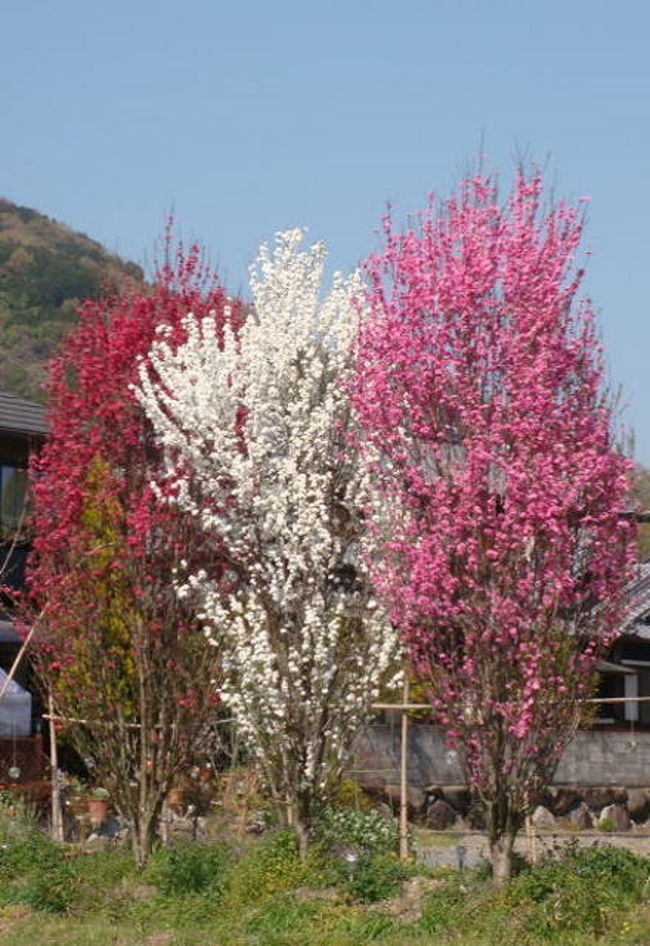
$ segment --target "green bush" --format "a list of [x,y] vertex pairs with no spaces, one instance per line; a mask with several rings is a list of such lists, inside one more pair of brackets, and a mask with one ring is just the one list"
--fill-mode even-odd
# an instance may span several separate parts
[[70,862],[61,860],[57,863],[42,867],[28,878],[20,892],[20,902],[25,903],[33,909],[41,912],[58,914],[71,912],[78,901],[82,884],[80,875],[77,865]]
[[270,832],[238,859],[233,865],[229,875],[229,898],[234,903],[248,903],[278,892],[292,889],[305,883],[314,866],[313,861],[301,862],[298,853],[296,836],[293,831],[284,829]]
[[63,851],[38,826],[31,812],[18,800],[9,798],[4,792],[0,800],[0,882],[0,902],[8,903],[16,902],[16,896],[12,882],[55,869],[63,861]]
[[650,860],[618,848],[603,846],[580,848],[575,845],[568,845],[543,863],[529,867],[502,888],[496,890],[479,871],[449,874],[427,898],[420,928],[429,933],[438,934],[448,932],[460,941],[480,942],[482,946],[525,946],[529,944],[552,943],[561,946],[575,942],[592,942],[616,928],[622,915],[644,899],[650,874]]
[[395,854],[385,854],[372,857],[366,855],[361,857],[354,865],[349,867],[345,875],[341,877],[340,884],[354,902],[363,903],[371,903],[391,898],[399,894],[402,883],[409,877],[410,871],[399,860]]
[[550,860],[522,874],[511,882],[504,893],[504,908],[510,912],[520,910],[527,914],[527,927],[530,932],[547,941],[561,942],[566,933],[577,932],[598,936],[603,935],[623,909],[641,901],[647,889],[650,872],[650,860],[620,848],[596,845],[589,848],[571,848],[563,859]]
[[183,895],[199,893],[210,890],[212,894],[223,894],[228,856],[226,848],[222,846],[207,846],[185,842],[158,854],[153,871],[153,878],[164,894],[173,895]]
[[399,842],[399,831],[397,822],[393,819],[388,819],[375,810],[366,811],[347,808],[325,807],[321,813],[315,825],[315,836],[327,850],[334,851],[338,848],[351,847],[359,854],[369,856],[393,853],[397,850]]
[[331,805],[336,808],[349,808],[355,810],[369,811],[373,809],[372,801],[357,781],[352,778],[344,778],[339,782]]
[[74,857],[75,852],[52,841],[38,825],[28,807],[14,802],[9,804],[3,795],[0,800],[0,905],[25,904],[37,911],[51,913],[82,912],[87,909],[95,910],[102,908],[105,900],[111,899],[110,888],[133,872],[133,862],[128,852],[121,850],[113,850],[82,857]]

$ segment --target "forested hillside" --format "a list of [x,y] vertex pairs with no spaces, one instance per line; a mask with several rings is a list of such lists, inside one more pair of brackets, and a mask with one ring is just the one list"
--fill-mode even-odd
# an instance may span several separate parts
[[44,366],[61,338],[76,321],[76,306],[79,300],[98,297],[101,293],[115,288],[124,277],[141,281],[144,277],[141,268],[107,252],[101,244],[34,210],[0,198],[0,389],[38,400],[44,399],[41,387],[44,376]]

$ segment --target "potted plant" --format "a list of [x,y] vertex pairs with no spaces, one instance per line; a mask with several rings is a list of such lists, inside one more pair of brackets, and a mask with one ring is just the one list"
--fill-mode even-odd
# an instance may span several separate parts
[[87,798],[87,810],[93,827],[99,827],[107,821],[108,809],[108,803],[109,793],[107,789],[98,786],[91,788]]
[[170,809],[179,810],[183,808],[185,803],[185,790],[181,787],[175,787],[170,789],[167,795],[167,804]]

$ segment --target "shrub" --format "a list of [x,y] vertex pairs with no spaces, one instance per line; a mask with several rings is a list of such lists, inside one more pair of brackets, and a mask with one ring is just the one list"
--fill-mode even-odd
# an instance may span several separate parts
[[564,859],[549,861],[522,874],[510,884],[505,894],[507,907],[511,908],[532,904],[534,908],[529,911],[528,927],[530,931],[548,940],[560,940],[565,933],[572,931],[601,935],[623,908],[641,900],[646,889],[650,875],[650,860],[623,849],[610,846],[593,846],[589,848],[572,849]]
[[353,847],[357,853],[371,857],[375,855],[394,853],[397,849],[399,840],[398,824],[394,819],[388,819],[375,810],[365,811],[343,808],[326,807],[322,811],[315,828],[315,836],[328,851],[343,847]]
[[650,872],[650,859],[637,856],[626,850],[605,846],[578,848],[575,843],[558,848],[544,863],[528,867],[501,889],[495,890],[478,870],[460,874],[452,873],[428,896],[420,927],[428,933],[451,932],[463,942],[468,941],[501,946],[549,943],[565,946],[569,943],[592,941],[615,928],[623,912],[643,899]]
[[312,861],[302,862],[298,855],[297,842],[295,832],[291,830],[278,830],[269,833],[257,843],[234,864],[229,876],[230,897],[235,904],[241,902],[247,903],[274,893],[290,889],[304,883],[313,867]]
[[349,869],[347,876],[341,885],[353,901],[361,903],[371,903],[391,898],[399,893],[403,881],[407,879],[410,872],[399,860],[395,854],[385,854],[372,857],[365,856],[360,858],[353,868]]
[[57,863],[43,866],[28,878],[20,893],[20,902],[24,903],[36,910],[41,912],[58,914],[71,912],[78,900],[82,883],[80,873],[76,864],[62,859]]
[[214,893],[222,894],[225,886],[225,874],[228,857],[226,847],[184,843],[161,853],[156,859],[156,864],[153,872],[155,881],[163,893],[171,895],[182,895],[200,893],[209,890]]
[[342,778],[338,785],[333,800],[334,806],[338,808],[347,808],[356,810],[367,811],[372,810],[372,801],[358,782],[352,778]]
[[0,811],[0,877],[5,883],[24,876],[35,870],[53,868],[62,858],[62,851],[38,826],[27,809],[20,807],[11,815],[4,805],[5,810]]

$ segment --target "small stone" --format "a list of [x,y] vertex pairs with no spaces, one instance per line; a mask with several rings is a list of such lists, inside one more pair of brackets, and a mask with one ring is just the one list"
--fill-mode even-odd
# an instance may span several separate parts
[[617,804],[612,804],[603,808],[598,819],[597,825],[600,830],[618,832],[624,832],[630,830],[631,824],[630,816],[627,810],[623,805]]
[[543,805],[538,805],[534,810],[531,816],[531,822],[536,829],[552,829],[555,825],[555,819],[551,811]]
[[457,817],[457,812],[447,802],[442,799],[438,799],[428,806],[426,813],[426,823],[429,828],[433,830],[445,830],[452,826],[455,822]]

